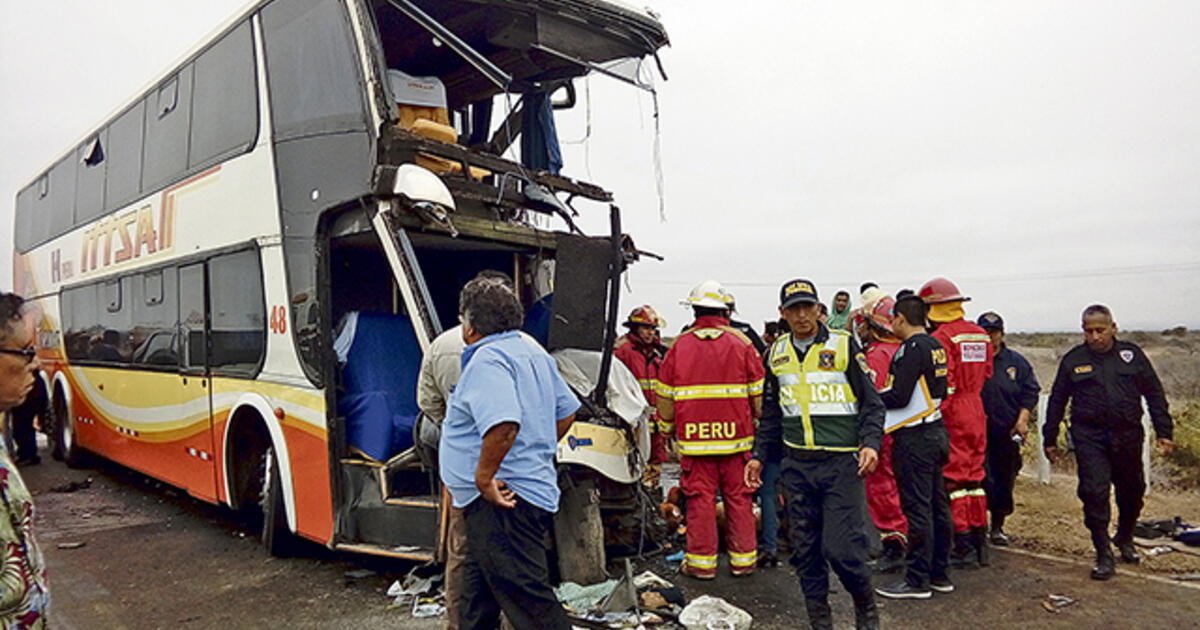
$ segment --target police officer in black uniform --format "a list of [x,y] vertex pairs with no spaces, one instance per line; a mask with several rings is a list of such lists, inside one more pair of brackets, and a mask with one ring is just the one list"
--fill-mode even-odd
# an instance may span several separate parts
[[988,425],[985,487],[991,519],[989,540],[995,546],[1008,546],[1009,540],[1002,528],[1005,520],[1014,510],[1013,491],[1016,477],[1022,465],[1021,446],[1025,441],[1030,427],[1030,418],[1037,402],[1040,386],[1030,364],[1023,356],[1009,348],[1004,342],[1004,322],[1002,317],[993,311],[981,314],[976,323],[990,335],[995,351],[993,355],[993,374],[984,384],[981,394]]
[[888,385],[880,394],[888,409],[908,409],[913,396],[929,396],[930,402],[924,415],[915,415],[894,431],[893,464],[902,506],[909,528],[909,564],[903,581],[875,589],[878,594],[892,599],[929,599],[933,590],[944,593],[952,592],[954,587],[947,574],[953,527],[950,505],[943,477],[943,468],[949,459],[949,437],[937,408],[947,391],[947,360],[945,348],[925,329],[927,307],[923,300],[910,293],[896,302],[892,325],[894,333],[904,341],[890,363]]
[[752,459],[746,464],[745,481],[750,488],[760,487],[763,463],[782,455],[781,482],[786,494],[786,510],[794,565],[801,583],[811,627],[817,630],[833,629],[832,614],[828,599],[830,565],[854,601],[857,629],[878,629],[880,620],[871,586],[872,569],[868,566],[863,476],[875,470],[878,460],[885,410],[871,379],[864,355],[855,340],[845,331],[832,331],[818,321],[820,303],[812,282],[798,278],[783,285],[780,292],[780,313],[789,325],[764,356],[765,378],[762,419],[756,435]]
[[[1075,448],[1079,479],[1078,494],[1083,503],[1085,524],[1090,531],[1096,552],[1096,563],[1091,572],[1092,579],[1108,580],[1115,572],[1112,544],[1116,545],[1124,562],[1135,563],[1140,560],[1132,542],[1133,530],[1142,507],[1145,488],[1141,451],[1144,438],[1141,399],[1145,398],[1160,449],[1167,455],[1173,451],[1172,433],[1173,425],[1161,383],[1147,357],[1137,345],[1115,339],[1117,327],[1107,306],[1097,304],[1085,308],[1082,318],[1085,343],[1072,348],[1061,361],[1050,396],[1044,430],[1045,453],[1052,462],[1060,456],[1057,444],[1058,430],[1069,400],[1072,408],[1069,428]],[[1109,487],[1114,486],[1119,513],[1116,536],[1109,540]]]

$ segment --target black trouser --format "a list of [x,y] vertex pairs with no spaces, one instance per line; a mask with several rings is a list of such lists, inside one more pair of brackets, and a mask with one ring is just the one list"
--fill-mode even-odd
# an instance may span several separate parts
[[23,413],[15,413],[11,414],[12,422],[12,438],[16,448],[16,455],[18,460],[29,460],[37,457],[37,448],[36,431],[34,427],[34,420],[36,416]]
[[940,421],[897,430],[894,434],[893,465],[903,510],[908,521],[909,537],[909,563],[905,580],[914,587],[927,588],[930,578],[946,577],[953,531],[949,501],[943,478],[943,468],[949,459],[949,438],[943,423]]
[[479,497],[464,509],[467,534],[467,547],[462,580],[462,605],[459,611],[460,628],[464,630],[493,630],[499,627],[501,610],[517,630],[556,629],[569,630],[571,626],[549,583],[546,549],[549,545],[553,515],[518,497],[515,508],[498,507]]
[[829,590],[828,573],[831,566],[848,592],[853,595],[870,592],[871,570],[868,565],[868,541],[864,533],[865,490],[862,479],[857,475],[857,456],[853,453],[809,454],[789,450],[782,463],[781,480],[785,493],[790,542],[793,550],[792,562],[796,569],[805,598],[826,599]]
[[1093,542],[1098,551],[1106,551],[1109,541],[1108,528],[1111,517],[1108,486],[1113,485],[1119,512],[1116,542],[1131,542],[1133,530],[1143,505],[1143,498],[1146,487],[1143,473],[1142,452],[1144,434],[1141,425],[1117,428],[1074,423],[1070,429],[1075,449],[1079,479],[1078,494],[1083,504],[1085,526],[1091,531]]
[[1022,466],[1020,447],[1007,432],[993,433],[989,431],[985,463],[985,489],[988,499],[988,507],[994,522],[1010,515],[1014,509],[1013,490],[1016,478]]

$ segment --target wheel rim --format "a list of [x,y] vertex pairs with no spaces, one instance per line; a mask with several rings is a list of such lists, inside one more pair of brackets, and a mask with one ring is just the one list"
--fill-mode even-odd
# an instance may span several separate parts
[[61,410],[63,418],[62,445],[64,452],[70,452],[74,445],[74,421],[64,403]]

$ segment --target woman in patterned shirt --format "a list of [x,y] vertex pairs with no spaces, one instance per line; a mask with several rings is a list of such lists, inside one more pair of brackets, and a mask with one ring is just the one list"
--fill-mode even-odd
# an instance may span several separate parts
[[[45,629],[47,605],[49,601],[44,560],[33,536],[33,505],[31,496],[6,448],[0,445],[0,626],[6,630]],[[21,403],[32,388],[38,364],[34,344],[34,327],[23,311],[24,300],[12,293],[2,293],[0,297],[0,412],[5,412]]]

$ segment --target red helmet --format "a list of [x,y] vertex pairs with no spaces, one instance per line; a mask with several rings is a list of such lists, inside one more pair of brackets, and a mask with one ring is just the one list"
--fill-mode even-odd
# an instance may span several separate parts
[[937,304],[951,302],[962,302],[969,301],[970,297],[964,297],[953,282],[943,277],[938,277],[929,281],[922,286],[918,292],[918,296],[928,304]]
[[637,325],[645,325],[657,328],[661,327],[661,319],[655,310],[649,305],[643,305],[634,309],[630,314],[624,324],[625,326],[630,327]]
[[894,332],[892,328],[891,322],[894,312],[895,300],[889,296],[885,296],[879,299],[870,313],[869,318],[870,323],[890,333]]

